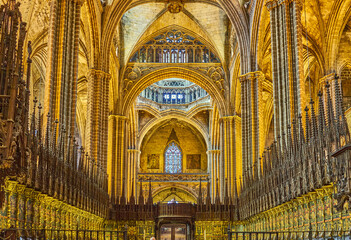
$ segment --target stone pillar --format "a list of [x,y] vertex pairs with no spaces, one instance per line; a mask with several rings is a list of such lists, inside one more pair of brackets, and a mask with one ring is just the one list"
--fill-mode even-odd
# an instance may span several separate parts
[[[224,148],[224,160],[225,168],[224,168],[226,171],[224,175],[225,179],[227,179],[228,185],[228,193],[229,197],[234,198],[234,187],[236,175],[236,143],[235,138],[236,134],[235,121],[235,117],[233,116],[222,117],[223,124],[223,128]],[[223,193],[226,191],[222,191]]]
[[55,119],[59,120],[60,126],[64,126],[65,130],[64,141],[68,147],[68,136],[74,136],[75,131],[76,113],[77,83],[78,69],[79,34],[80,28],[80,10],[84,0],[51,0],[49,36],[48,45],[48,53],[46,73],[46,85],[44,111],[44,116],[50,113],[51,118],[48,120],[44,118],[44,129],[46,129],[46,125],[52,123]]
[[228,194],[233,200],[234,196],[235,185],[242,173],[241,164],[242,159],[240,159],[241,153],[241,141],[235,141],[235,139],[240,139],[241,131],[241,121],[240,117],[236,116],[228,116],[222,118],[223,124],[223,128],[224,146],[223,145],[224,152],[224,162],[226,171],[225,174],[222,189],[224,195],[225,179],[227,179],[228,183]]
[[210,180],[211,180],[210,184],[211,184],[210,188],[211,192],[210,191],[211,196],[211,200],[214,201],[216,196],[217,191],[216,187],[217,181],[217,177],[219,181],[220,175],[220,162],[221,150],[217,149],[212,149],[214,150],[208,150],[208,161],[212,162],[211,163],[211,168],[210,173],[211,171]]
[[114,202],[117,198],[121,196],[124,182],[123,179],[126,173],[126,166],[125,162],[127,153],[126,149],[127,137],[126,133],[127,127],[127,119],[125,116],[115,115],[109,115],[109,128],[108,163],[107,169],[109,177],[109,193],[112,201]]
[[127,153],[127,167],[128,167],[126,175],[127,177],[127,196],[130,197],[132,193],[132,188],[134,188],[134,196],[136,196],[137,188],[137,167],[138,159],[140,152],[139,150],[131,148],[128,148]]
[[[219,174],[223,173],[224,169],[221,169],[223,166],[221,158],[222,154],[221,153],[221,149],[223,149],[223,142],[221,128],[221,124],[219,113],[216,107],[210,114],[210,136],[211,140],[210,145],[208,152],[210,156],[209,159],[211,166],[212,167],[208,169],[211,173],[210,179],[211,183],[210,187],[211,197],[212,201],[214,201],[216,196],[217,186],[217,177],[220,182],[221,177],[223,179],[225,177]],[[220,190],[220,184],[219,187]]]
[[[305,101],[304,96],[305,90],[303,71],[303,61],[302,50],[303,52],[302,39],[301,10],[302,8],[300,0],[282,1],[284,0],[269,0],[266,5],[270,12],[271,34],[272,56],[273,87],[274,109],[274,129],[275,139],[279,136],[283,136],[283,133],[287,133],[287,128],[291,123],[293,119],[298,117],[305,105]],[[287,141],[285,136],[281,141]]]
[[100,162],[105,170],[107,167],[107,156],[108,134],[108,125],[109,105],[109,101],[108,97],[109,93],[109,82],[111,75],[100,70],[90,69],[87,75],[88,81],[88,99],[87,122],[86,145],[87,151],[90,155],[93,158]]
[[261,71],[248,73],[240,77],[242,90],[241,94],[242,98],[242,141],[243,171],[249,171],[259,161],[259,158],[262,153],[264,149],[263,122],[263,113],[261,109],[262,95],[262,84],[265,79],[264,74]]
[[[235,150],[236,160],[235,164],[236,176],[237,192],[239,189],[240,178],[242,177],[243,169],[242,147],[242,141],[236,141],[235,144],[236,145]],[[234,116],[234,121],[235,135],[236,139],[242,139],[242,122],[240,117],[238,116]],[[234,189],[234,186],[231,187]]]

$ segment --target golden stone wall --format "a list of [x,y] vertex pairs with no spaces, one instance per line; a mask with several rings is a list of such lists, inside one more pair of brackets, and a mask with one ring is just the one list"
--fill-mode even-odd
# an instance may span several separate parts
[[[206,153],[207,149],[204,140],[199,132],[195,130],[189,128],[186,124],[181,124],[169,124],[168,125],[159,127],[150,133],[151,136],[146,136],[141,148],[140,165],[140,172],[145,173],[160,173],[164,172],[164,168],[165,152],[172,129],[174,129],[179,141],[179,145],[182,151],[182,167],[183,173],[199,173],[207,171],[207,155]],[[189,154],[201,154],[201,164],[200,169],[189,169],[187,165],[187,159]],[[159,169],[150,169],[150,163],[148,167],[148,156],[150,157],[151,153],[159,157]]]

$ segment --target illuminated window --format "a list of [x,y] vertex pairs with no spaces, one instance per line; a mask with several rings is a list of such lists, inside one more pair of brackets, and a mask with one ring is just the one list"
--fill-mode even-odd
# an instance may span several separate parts
[[179,147],[175,142],[171,142],[167,147],[165,153],[165,172],[168,173],[181,173],[182,169],[182,155],[181,151]]

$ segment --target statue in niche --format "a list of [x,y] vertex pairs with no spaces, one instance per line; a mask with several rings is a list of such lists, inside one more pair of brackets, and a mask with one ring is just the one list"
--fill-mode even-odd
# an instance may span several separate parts
[[187,157],[187,169],[201,169],[201,154],[188,154]]
[[147,159],[147,169],[158,169],[160,168],[159,164],[159,160],[160,156],[159,154],[148,154]]

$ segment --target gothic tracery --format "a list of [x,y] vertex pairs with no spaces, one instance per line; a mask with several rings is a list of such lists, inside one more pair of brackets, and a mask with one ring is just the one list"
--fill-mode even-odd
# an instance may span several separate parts
[[[0,12],[0,201],[0,228],[81,229],[120,230],[128,224],[128,235],[139,240],[156,235],[158,240],[168,226],[162,217],[179,214],[189,228],[187,239],[226,238],[238,239],[239,231],[256,232],[256,238],[264,240],[264,233],[276,233],[276,239],[284,239],[289,231],[289,239],[322,238],[350,235],[350,214],[347,208],[351,205],[350,138],[349,127],[351,123],[351,50],[350,35],[351,27],[351,0],[338,1],[262,0],[251,1],[231,0],[129,0],[54,0],[50,1],[4,0]],[[66,232],[64,238],[82,237]],[[21,238],[34,238],[28,230]],[[228,235],[228,222],[234,234]]]

